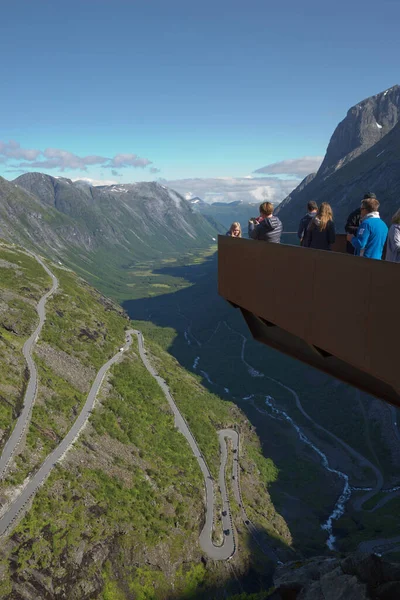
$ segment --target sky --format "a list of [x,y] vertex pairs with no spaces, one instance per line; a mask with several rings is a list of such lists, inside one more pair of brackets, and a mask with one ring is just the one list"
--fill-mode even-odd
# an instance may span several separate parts
[[281,200],[309,173],[318,169],[333,131],[351,106],[400,82],[398,58],[400,54],[400,1],[338,0],[333,4],[314,0],[134,0],[50,0],[15,0],[3,3],[0,25],[1,78],[0,109],[0,175],[10,180],[25,172],[36,171],[101,184],[159,180],[189,197],[198,195],[206,200]]

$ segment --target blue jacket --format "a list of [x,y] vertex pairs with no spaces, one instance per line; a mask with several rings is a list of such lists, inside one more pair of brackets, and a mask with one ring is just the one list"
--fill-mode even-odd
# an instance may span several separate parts
[[361,222],[356,235],[351,242],[356,251],[356,255],[361,255],[367,258],[371,258],[381,260],[384,246],[385,244],[388,232],[388,228],[384,222],[378,217],[370,217],[365,219]]

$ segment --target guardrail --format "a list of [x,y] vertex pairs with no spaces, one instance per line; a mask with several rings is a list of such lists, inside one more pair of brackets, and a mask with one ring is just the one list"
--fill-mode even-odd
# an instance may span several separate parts
[[398,343],[400,336],[399,306],[400,302],[400,268],[397,264],[352,256],[341,252],[329,252],[293,246],[219,236],[218,243],[219,278],[219,294],[240,309],[255,339],[273,347],[395,405],[400,406],[400,370],[397,365]]

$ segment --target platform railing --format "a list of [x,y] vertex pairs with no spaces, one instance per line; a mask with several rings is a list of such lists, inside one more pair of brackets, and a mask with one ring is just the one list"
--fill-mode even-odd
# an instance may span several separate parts
[[356,257],[340,252],[328,252],[293,246],[220,236],[218,241],[219,279],[219,294],[233,304],[240,308],[255,338],[378,397],[400,406],[400,265],[392,263]]

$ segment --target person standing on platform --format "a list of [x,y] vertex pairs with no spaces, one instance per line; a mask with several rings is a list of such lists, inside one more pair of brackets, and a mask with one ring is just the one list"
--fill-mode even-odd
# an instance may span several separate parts
[[307,205],[307,211],[306,215],[302,217],[299,224],[298,231],[298,237],[300,240],[300,245],[303,246],[304,244],[304,239],[308,226],[313,218],[317,215],[318,206],[315,201],[309,201]]
[[320,206],[315,217],[311,221],[308,226],[304,239],[304,246],[316,249],[325,250],[331,250],[331,246],[335,243],[336,236],[332,210],[329,203],[323,202]]
[[[358,228],[360,224],[361,216],[361,211],[360,206],[353,211],[349,215],[346,222],[345,229],[346,233],[356,235]],[[354,255],[356,253],[354,248],[351,242],[347,241],[347,253]],[[369,198],[376,199],[376,195],[372,192],[368,192],[364,194],[363,200]]]
[[386,260],[392,262],[400,263],[400,210],[399,208],[392,218],[392,224],[389,229],[387,244],[386,256]]
[[357,255],[378,260],[382,260],[382,255],[388,232],[387,226],[381,219],[378,211],[380,204],[376,198],[370,197],[362,200],[361,205],[361,221],[356,235],[350,234],[347,235],[347,241],[350,242],[355,249]]
[[280,243],[281,236],[283,229],[283,225],[279,218],[273,215],[273,204],[269,202],[264,202],[259,206],[260,217],[250,219],[248,225],[248,232],[249,238],[275,243]]

